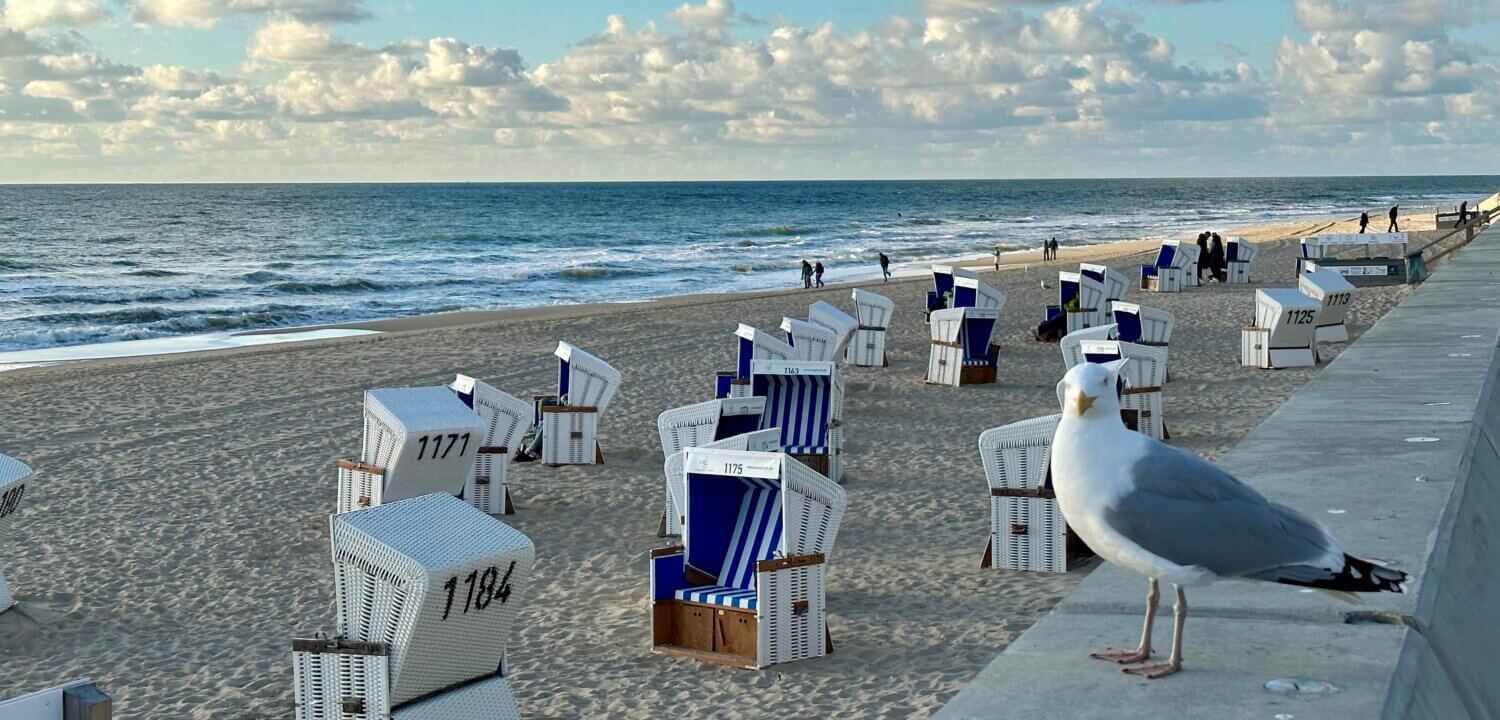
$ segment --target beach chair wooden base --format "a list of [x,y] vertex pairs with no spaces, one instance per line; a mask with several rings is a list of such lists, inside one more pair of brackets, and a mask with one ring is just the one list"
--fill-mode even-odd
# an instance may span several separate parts
[[653,608],[653,651],[717,664],[748,669],[756,669],[756,648],[758,636],[758,620],[755,612],[702,603],[679,600],[657,602]]
[[830,477],[830,456],[825,453],[820,454],[790,454],[791,457],[797,460],[813,470],[826,477]]
[[993,365],[984,365],[982,366],[967,366],[962,368],[959,375],[959,385],[980,384],[991,384],[997,382],[997,367]]

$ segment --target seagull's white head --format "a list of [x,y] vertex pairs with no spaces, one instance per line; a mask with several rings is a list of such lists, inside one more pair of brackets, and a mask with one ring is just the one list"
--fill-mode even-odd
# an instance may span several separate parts
[[1122,423],[1120,412],[1119,374],[1128,361],[1123,359],[1101,364],[1085,362],[1071,368],[1057,385],[1057,392],[1062,406],[1064,418],[1102,419],[1109,418],[1118,423]]

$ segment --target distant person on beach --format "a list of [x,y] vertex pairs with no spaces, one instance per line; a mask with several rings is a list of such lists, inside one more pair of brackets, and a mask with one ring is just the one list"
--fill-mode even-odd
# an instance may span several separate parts
[[1388,230],[1386,232],[1391,233],[1396,232],[1400,232],[1398,222],[1398,206],[1393,205],[1388,212],[1389,222]]
[[1369,216],[1367,210],[1366,212],[1362,212],[1359,221],[1359,234],[1365,234],[1369,223]]
[[888,282],[891,276],[891,273],[889,267],[889,259],[887,255],[882,252],[878,253],[879,263],[883,276],[883,282]]
[[817,261],[814,268],[814,272],[816,280],[815,286],[820,288],[824,286],[823,277],[825,270],[823,263],[821,261]]
[[1207,258],[1211,274],[1216,281],[1222,283],[1227,282],[1227,268],[1225,248],[1221,236],[1216,232],[1211,234]]
[[1202,277],[1205,272],[1211,272],[1208,243],[1211,233],[1206,231],[1199,234],[1196,240],[1196,244],[1199,249],[1198,278],[1200,285]]
[[804,289],[810,289],[812,286],[812,278],[813,270],[812,266],[807,260],[803,259],[801,262],[801,273]]
[[1462,227],[1466,224],[1468,211],[1467,210],[1467,200],[1460,202],[1459,209],[1459,215],[1457,227]]
[[998,271],[1000,269],[1002,250],[1000,245],[995,245],[993,250],[994,262],[994,269]]

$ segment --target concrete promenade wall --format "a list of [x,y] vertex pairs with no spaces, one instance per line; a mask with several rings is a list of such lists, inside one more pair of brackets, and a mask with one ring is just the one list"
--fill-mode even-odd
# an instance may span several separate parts
[[[1043,620],[1025,632],[934,717],[941,718],[1248,718],[1282,720],[1301,718],[1500,718],[1500,575],[1500,356],[1500,229],[1491,229],[1448,258],[1429,279],[1225,455],[1222,466],[1267,495],[1324,522],[1350,553],[1389,562],[1415,576],[1406,594],[1369,596],[1352,606],[1320,593],[1267,583],[1227,582],[1189,590],[1184,673],[1154,682],[1123,675],[1116,666],[1086,658],[1091,650],[1135,645],[1144,608],[1145,579],[1107,564],[1095,570]],[[1154,639],[1158,649],[1170,648],[1170,608],[1166,605]],[[1289,678],[1314,691],[1272,692],[1266,682]]]

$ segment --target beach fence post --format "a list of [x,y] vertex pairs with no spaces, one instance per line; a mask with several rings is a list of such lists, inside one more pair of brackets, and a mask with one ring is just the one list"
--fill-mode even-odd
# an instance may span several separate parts
[[63,689],[63,720],[110,720],[112,716],[112,699],[91,683],[87,683]]

